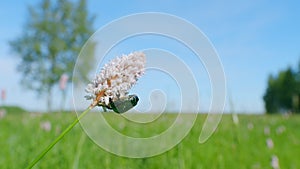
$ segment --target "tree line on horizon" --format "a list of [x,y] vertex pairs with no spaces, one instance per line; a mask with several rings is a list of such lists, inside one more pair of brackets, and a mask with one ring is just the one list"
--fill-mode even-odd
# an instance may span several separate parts
[[268,83],[267,88],[263,97],[265,104],[266,113],[270,114],[279,113],[300,113],[300,60],[298,66],[296,69],[290,66],[276,74],[277,75],[270,75],[268,79]]

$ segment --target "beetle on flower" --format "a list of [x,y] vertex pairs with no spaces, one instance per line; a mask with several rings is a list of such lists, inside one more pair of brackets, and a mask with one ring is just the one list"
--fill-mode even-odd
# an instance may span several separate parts
[[136,95],[128,95],[129,89],[137,82],[138,78],[144,74],[145,65],[146,61],[145,54],[141,52],[134,52],[127,55],[113,59],[110,63],[106,64],[100,72],[92,82],[86,87],[86,92],[90,94],[84,97],[89,100],[94,100],[89,107],[79,115],[77,119],[72,123],[52,142],[27,166],[27,169],[30,169],[34,166],[64,137],[90,110],[96,106],[101,106],[104,110],[107,108],[112,110],[117,113],[123,113],[134,107],[137,103],[139,99]]
[[114,59],[103,67],[103,68],[93,81],[86,87],[86,91],[88,94],[85,99],[93,100],[91,107],[102,106],[105,111],[107,107],[117,113],[123,113],[127,111],[136,105],[139,99],[136,95],[128,95],[128,90],[137,82],[138,78],[144,74],[146,58],[144,53],[140,52],[134,52],[127,55],[123,55],[122,57],[118,57]]

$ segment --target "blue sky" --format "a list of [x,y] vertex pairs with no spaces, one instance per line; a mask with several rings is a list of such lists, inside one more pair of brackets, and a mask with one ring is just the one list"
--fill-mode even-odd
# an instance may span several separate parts
[[[207,2],[201,1],[157,0],[145,1],[147,0],[123,1],[110,1],[88,0],[88,10],[97,17],[94,26],[97,29],[110,22],[123,16],[135,13],[146,12],[163,12],[178,16],[192,23],[205,33],[215,47],[223,64],[227,80],[228,92],[234,104],[234,111],[259,113],[264,111],[264,106],[262,97],[266,88],[267,80],[269,74],[273,74],[289,66],[296,66],[300,58],[300,21],[299,23],[300,13],[299,8],[300,2],[294,1],[277,2],[271,1],[211,1]],[[32,110],[42,110],[45,105],[43,98],[37,98],[34,93],[23,89],[19,83],[20,77],[15,70],[18,63],[17,59],[11,51],[8,45],[8,41],[14,39],[21,33],[26,17],[28,4],[35,4],[40,1],[28,0],[20,1],[12,0],[10,1],[0,1],[0,8],[0,89],[5,88],[7,91],[7,97],[6,104],[20,105]],[[203,95],[204,101],[209,92]],[[200,85],[208,82],[202,82],[199,80]],[[226,110],[230,109],[227,103]],[[71,107],[71,101],[67,104]]]

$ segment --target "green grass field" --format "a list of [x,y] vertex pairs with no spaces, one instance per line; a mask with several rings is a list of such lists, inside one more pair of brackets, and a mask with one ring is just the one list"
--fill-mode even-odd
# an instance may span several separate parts
[[[239,126],[234,125],[232,121],[231,115],[224,115],[220,124],[217,130],[207,142],[203,144],[198,144],[198,138],[206,115],[199,115],[194,127],[183,141],[171,150],[155,157],[139,159],[133,159],[121,157],[112,154],[105,151],[96,145],[92,140],[88,138],[79,125],[78,125],[59,142],[34,168],[88,168],[93,169],[97,168],[136,169],[146,168],[153,169],[161,168],[212,169],[266,169],[271,168],[271,158],[273,154],[278,157],[281,169],[300,169],[300,163],[299,157],[300,153],[300,116],[294,115],[286,117],[279,115],[239,115]],[[32,114],[28,113],[13,113],[9,112],[0,121],[0,168],[5,168],[14,169],[25,168],[28,163],[66,128],[77,116],[73,113]],[[141,128],[128,122],[121,117],[114,114],[105,114],[105,116],[110,123],[117,128],[120,121],[126,125],[117,130],[128,135],[146,136],[150,133],[161,132],[174,120],[175,114],[164,114],[157,122],[159,125],[152,126],[148,131],[147,126]],[[52,125],[50,131],[43,130],[40,126],[44,121],[50,121]],[[272,139],[274,144],[274,148],[268,148],[266,142],[268,138]],[[101,128],[98,133],[101,135]]]

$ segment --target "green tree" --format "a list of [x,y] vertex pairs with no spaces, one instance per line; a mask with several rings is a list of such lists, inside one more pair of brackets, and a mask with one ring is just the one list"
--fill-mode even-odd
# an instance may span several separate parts
[[265,106],[267,113],[276,113],[280,112],[285,111],[299,112],[299,98],[300,88],[299,83],[300,85],[299,74],[299,70],[295,71],[291,68],[289,68],[285,70],[280,72],[277,76],[269,76],[268,82],[268,86],[265,94],[263,98],[265,103]]
[[[10,42],[13,51],[17,53],[20,58],[20,63],[16,69],[23,74],[21,82],[24,87],[33,90],[37,92],[39,97],[42,95],[47,96],[47,102],[48,110],[51,110],[52,102],[52,92],[54,87],[58,82],[61,75],[66,73],[71,79],[74,65],[81,48],[93,32],[93,28],[94,16],[89,16],[88,14],[85,0],[79,0],[76,2],[69,0],[44,0],[35,7],[33,6],[28,6],[29,14],[21,36]],[[86,78],[87,74],[86,67],[82,73],[82,78]],[[86,65],[92,64],[94,58],[87,58],[88,63]]]

